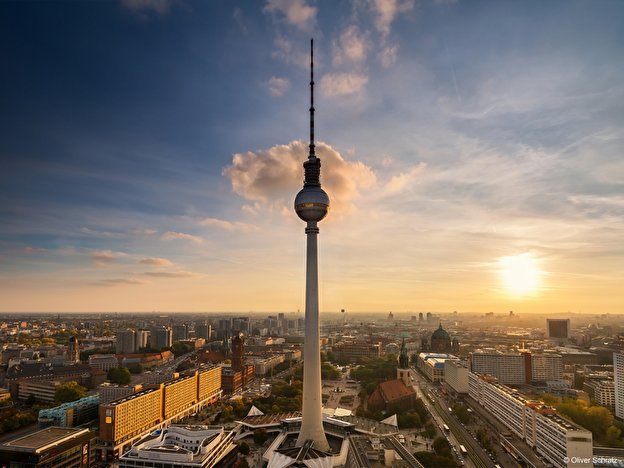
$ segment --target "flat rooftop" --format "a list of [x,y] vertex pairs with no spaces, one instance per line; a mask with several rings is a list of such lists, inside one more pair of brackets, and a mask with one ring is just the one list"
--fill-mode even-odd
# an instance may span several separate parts
[[88,432],[88,429],[67,428],[59,427],[49,427],[12,440],[3,444],[2,447],[6,449],[9,448],[18,451],[39,452],[48,447],[62,443]]

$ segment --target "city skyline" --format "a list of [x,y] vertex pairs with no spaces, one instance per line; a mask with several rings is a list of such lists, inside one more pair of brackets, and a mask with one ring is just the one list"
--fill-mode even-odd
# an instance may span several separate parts
[[13,2],[0,3],[1,55],[9,66],[0,95],[2,128],[0,190],[0,311],[294,311],[304,309],[301,225],[292,209],[293,197],[302,184],[300,162],[307,157],[307,47],[310,36],[316,36],[318,154],[323,162],[322,183],[332,201],[331,215],[323,224],[319,281],[321,311],[516,311],[520,313],[618,313],[624,305],[624,252],[620,246],[624,227],[624,166],[619,155],[622,140],[623,8],[616,2],[562,2],[540,3],[387,1],[363,2],[283,1],[223,3],[124,0],[119,2],[37,4]]

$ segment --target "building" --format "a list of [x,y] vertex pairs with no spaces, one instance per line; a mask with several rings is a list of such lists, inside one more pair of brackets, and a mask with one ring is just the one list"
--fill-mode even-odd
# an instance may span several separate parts
[[285,361],[285,354],[275,354],[260,356],[248,356],[247,361],[254,367],[255,371],[255,376],[260,377],[264,376],[268,374],[279,364]]
[[68,341],[67,358],[68,361],[76,363],[76,362],[80,362],[80,355],[79,342],[75,336],[71,336]]
[[596,404],[606,407],[613,411],[615,410],[615,385],[613,380],[607,379],[587,379],[587,377],[583,385],[583,390],[588,393],[591,399],[595,401]]
[[57,380],[24,380],[19,383],[17,398],[23,401],[27,400],[31,397],[41,402],[51,403],[55,403],[55,394],[57,387],[61,385],[61,381]]
[[150,337],[151,339],[150,347],[154,349],[159,350],[166,347],[171,347],[173,343],[172,338],[172,333],[170,328],[162,326],[152,329]]
[[439,327],[432,333],[430,341],[430,351],[436,353],[448,353],[452,351],[452,344],[450,336],[442,327],[442,324],[440,323]]
[[426,378],[432,382],[443,382],[445,379],[445,362],[448,360],[458,360],[458,358],[450,354],[438,353],[423,353],[418,354],[417,363],[417,367],[426,377]]
[[133,445],[130,451],[124,454],[119,460],[119,468],[161,468],[165,464],[179,468],[203,468],[232,466],[237,452],[236,445],[233,440],[233,432],[225,430],[221,427],[193,426],[179,426],[173,425],[159,432],[146,436]]
[[172,423],[190,415],[215,402],[221,394],[221,367],[203,368],[191,375],[181,376],[174,380],[167,381],[115,401],[100,405],[100,434],[99,446],[105,460],[112,460],[130,449],[132,444],[149,432],[166,427]]
[[48,427],[28,434],[19,436],[0,445],[0,466],[43,468],[90,467],[94,461],[93,452],[95,434],[87,428]]
[[531,354],[531,375],[526,379],[529,381],[544,382],[546,381],[561,380],[563,376],[563,359],[561,355],[552,353],[546,353],[542,354]]
[[381,356],[381,345],[378,343],[371,343],[350,341],[336,343],[332,348],[336,361],[341,364],[353,363],[357,363],[360,358],[377,358]]
[[204,321],[203,322],[199,322],[195,324],[195,336],[198,338],[202,338],[206,340],[206,341],[210,341],[212,334],[212,327]]
[[557,468],[580,467],[592,467],[593,445],[591,432],[557,415],[556,411],[540,401],[527,399],[518,391],[497,383],[490,377],[477,374],[470,372],[469,377],[469,395],[489,413],[495,417],[514,434],[523,440],[550,463]]
[[188,337],[188,328],[186,324],[177,324],[172,326],[172,342],[178,342],[182,340],[186,340]]
[[116,345],[115,349],[117,354],[124,354],[133,353],[137,349],[136,342],[136,331],[131,329],[127,329],[123,330],[118,330],[116,336]]
[[117,357],[113,354],[94,354],[89,356],[89,366],[96,369],[100,369],[106,372],[107,371],[112,368],[119,367],[119,362]]
[[468,380],[469,370],[464,363],[458,360],[453,360],[449,359],[444,362],[444,379],[448,387],[452,388],[452,391],[458,394],[467,394],[469,391],[469,378]]
[[370,411],[385,411],[389,414],[395,412],[403,412],[411,410],[415,407],[417,398],[415,390],[412,386],[407,386],[401,378],[380,383],[367,400],[367,406]]
[[530,353],[505,353],[494,350],[477,350],[471,354],[470,361],[470,368],[471,372],[479,374],[485,374],[493,376],[501,383],[507,385],[521,385],[531,381],[530,376],[527,380],[527,371],[531,371]]
[[570,319],[547,319],[547,335],[549,339],[556,340],[567,340],[570,338],[571,334]]
[[149,347],[150,334],[149,330],[143,329],[136,330],[135,351],[138,351]]
[[105,382],[98,387],[98,392],[99,396],[100,404],[104,404],[130,395],[137,392],[141,391],[144,387],[140,384],[134,385],[121,385],[113,384],[109,382]]
[[615,414],[617,418],[624,419],[624,353],[614,353],[613,357],[614,375],[614,398]]
[[74,427],[88,422],[98,418],[98,407],[100,402],[99,395],[90,395],[72,402],[65,403],[53,408],[47,408],[39,411],[38,420],[40,427],[54,426],[63,427]]

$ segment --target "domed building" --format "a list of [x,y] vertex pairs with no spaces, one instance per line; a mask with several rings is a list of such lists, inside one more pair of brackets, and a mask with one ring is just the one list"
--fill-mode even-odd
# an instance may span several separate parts
[[451,340],[450,336],[442,327],[440,322],[439,328],[433,332],[431,336],[430,345],[430,351],[435,352],[439,352],[444,353],[452,351]]

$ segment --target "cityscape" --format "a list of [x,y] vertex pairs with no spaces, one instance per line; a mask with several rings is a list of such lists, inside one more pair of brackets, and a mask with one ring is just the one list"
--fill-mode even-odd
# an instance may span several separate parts
[[448,0],[263,0],[259,2],[201,2],[193,0],[119,0],[80,2],[0,2],[0,55],[8,66],[0,92],[0,120],[0,468],[410,467],[417,468],[624,467],[624,232],[622,142],[624,9],[619,2],[507,2]]

